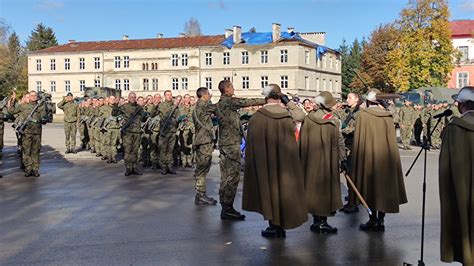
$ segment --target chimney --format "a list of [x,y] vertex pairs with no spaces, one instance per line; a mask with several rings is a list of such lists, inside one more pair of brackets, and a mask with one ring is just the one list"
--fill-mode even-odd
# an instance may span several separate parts
[[233,32],[232,29],[225,29],[225,38],[227,38],[231,36],[232,36]]
[[123,40],[129,40],[129,36],[127,35],[123,35],[122,41]]
[[273,23],[272,26],[272,38],[273,42],[275,42],[279,40],[281,36],[281,25],[277,23]]
[[157,38],[163,38],[163,33],[158,33],[157,36]]
[[234,44],[240,43],[241,41],[241,27],[239,26],[233,26],[233,40]]
[[182,37],[186,37],[186,34],[184,33],[179,33],[179,37],[182,38]]
[[72,39],[67,41],[69,42],[67,43],[75,43],[77,41]]
[[294,27],[288,27],[287,30],[288,33],[291,33],[295,31]]

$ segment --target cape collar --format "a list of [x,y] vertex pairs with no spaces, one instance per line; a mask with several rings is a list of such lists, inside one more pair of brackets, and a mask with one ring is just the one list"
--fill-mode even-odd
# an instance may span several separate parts
[[291,116],[286,108],[281,107],[279,104],[272,104],[268,105],[268,104],[258,110],[257,112],[259,112],[265,115],[266,116],[276,119],[282,119],[280,118],[290,117],[291,119]]

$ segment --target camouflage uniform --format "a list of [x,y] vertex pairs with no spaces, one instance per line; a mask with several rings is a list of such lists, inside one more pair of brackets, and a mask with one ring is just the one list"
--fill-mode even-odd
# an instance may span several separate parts
[[159,114],[158,116],[158,111],[159,105],[154,105],[154,108],[150,108],[149,111],[150,110],[149,114],[151,117],[148,126],[149,131],[150,129],[150,159],[153,169],[155,169],[159,168],[160,163],[160,159],[159,155],[160,153],[159,144],[160,120],[161,120]]
[[240,145],[241,143],[243,134],[238,110],[245,107],[265,104],[265,99],[239,98],[225,95],[221,95],[219,102],[216,105],[216,112],[219,122],[219,140],[220,162],[221,182],[219,191],[220,203],[224,205],[232,205],[235,197],[240,177],[241,155]]
[[[148,128],[149,120],[146,121],[147,125],[145,125],[144,132],[142,132],[141,141],[141,159],[144,163],[144,167],[147,167],[151,165],[151,133]],[[144,108],[144,109],[149,115],[155,112],[155,106],[152,104],[147,104]],[[150,119],[151,121],[151,119],[150,115],[148,119]]]
[[410,149],[410,143],[412,136],[414,128],[414,125],[417,118],[417,112],[411,107],[404,106],[400,109],[399,113],[400,121],[400,133],[403,146],[404,149]]
[[81,148],[87,148],[89,140],[87,127],[86,122],[88,119],[87,113],[88,109],[85,107],[81,107],[80,105],[79,110],[79,115],[78,119],[79,121],[78,125],[78,129],[80,137],[81,144]]
[[63,100],[58,103],[57,107],[63,110],[64,114],[64,130],[66,139],[65,141],[66,149],[66,153],[74,151],[76,146],[76,138],[78,115],[78,105],[72,101],[66,102],[64,98]]
[[[425,106],[425,107],[422,111],[421,116],[421,120],[423,124],[423,139],[428,138],[428,129],[430,128],[430,124],[431,120],[432,112],[431,108]],[[428,139],[427,141],[429,142],[432,141]]]
[[120,133],[120,128],[118,116],[112,116],[113,106],[106,106],[103,109],[103,113],[105,117],[103,128],[106,130],[103,134],[104,140],[104,144],[103,155],[108,159],[108,163],[116,162],[117,148],[117,144]]
[[204,195],[206,194],[206,177],[210,169],[212,160],[214,131],[213,130],[213,125],[211,115],[215,113],[215,105],[213,105],[211,101],[206,101],[198,100],[196,103],[195,109],[192,114],[195,131],[196,134],[194,139],[193,146],[196,153],[196,158],[195,181],[196,179],[195,187],[197,194]]
[[91,106],[88,110],[89,122],[87,125],[87,127],[89,134],[89,139],[90,137],[89,143],[91,150],[92,154],[96,152],[96,143],[95,136],[96,138],[95,128],[95,124],[97,121],[97,113],[98,107]]
[[[434,127],[437,125],[438,119],[432,121],[430,126],[430,130],[434,133],[432,133],[431,142],[432,148],[436,149],[440,149],[441,147],[441,134],[443,129],[445,125],[445,117],[439,118],[440,122],[435,129]],[[441,108],[438,110],[432,112],[441,113],[445,111],[445,109],[443,108]]]
[[112,108],[107,105],[103,105],[98,108],[98,121],[96,124],[96,138],[97,144],[99,148],[96,156],[101,156],[105,159],[106,157],[108,145],[107,146],[108,140],[107,141],[106,138],[104,129],[103,129],[106,118],[108,118],[111,114]]
[[[39,169],[40,161],[41,137],[42,131],[42,122],[47,118],[47,114],[45,106],[41,105],[33,114],[25,129],[24,134],[21,138],[21,146],[23,163],[25,168],[25,173],[38,173]],[[20,113],[20,116],[24,118],[28,117],[36,105],[36,102],[32,102],[25,104],[16,104],[9,108],[9,113],[16,114]]]
[[[169,101],[165,101],[159,104],[158,113],[159,114],[161,123],[160,125],[161,133],[159,137],[160,149],[160,163],[164,170],[168,169],[173,167],[173,150],[176,142],[177,120],[179,116],[179,111],[177,108],[170,118],[171,111],[175,109],[174,103]],[[170,117],[165,126],[164,124],[168,117]]]
[[[146,114],[142,107],[135,103],[126,103],[125,105],[119,106],[114,105],[112,115],[120,115],[126,124],[131,120],[129,126],[122,133],[122,140],[124,148],[124,160],[126,169],[129,170],[137,169],[139,156],[139,150],[141,134],[141,122],[146,118]],[[133,117],[134,113],[136,115]]]
[[192,116],[192,107],[183,105],[179,108],[180,112],[178,131],[178,135],[181,154],[181,161],[183,167],[192,167],[193,163],[193,152],[192,148],[194,132],[194,126]]

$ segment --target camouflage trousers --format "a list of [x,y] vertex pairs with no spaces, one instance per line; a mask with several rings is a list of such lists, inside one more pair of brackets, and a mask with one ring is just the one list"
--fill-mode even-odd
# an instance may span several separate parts
[[442,131],[444,127],[444,123],[441,122],[435,129],[434,126],[436,124],[435,122],[432,129],[431,129],[433,132],[431,138],[431,144],[433,147],[440,148],[441,146],[441,137]]
[[101,140],[101,135],[102,135],[98,127],[94,127],[93,129],[94,139],[94,146],[97,154],[101,154],[102,156],[102,152],[101,148],[103,148],[103,145],[101,144],[102,138]]
[[[188,166],[192,166],[193,164],[193,151],[192,140],[193,134],[191,130],[183,130],[180,134],[180,138],[183,138],[180,142],[181,148],[180,146],[181,156],[181,162],[183,167]],[[190,141],[191,143],[188,142]]]
[[76,143],[76,133],[77,131],[76,122],[64,122],[65,141],[66,148],[69,149],[75,149]]
[[140,145],[141,133],[135,133],[127,132],[123,134],[122,139],[124,150],[124,160],[126,168],[136,168],[138,164],[138,154]]
[[141,155],[140,157],[143,162],[147,162],[150,160],[151,144],[150,145],[151,139],[150,134],[142,133],[141,142],[140,140],[141,145],[141,149],[140,153]]
[[162,166],[167,166],[169,167],[173,165],[173,152],[175,145],[176,140],[176,136],[175,132],[170,132],[166,134],[164,134],[159,136],[160,152],[160,162]]
[[413,132],[413,125],[405,125],[405,126],[400,128],[400,134],[403,146],[405,148],[410,146],[410,144]]
[[150,159],[152,164],[154,165],[158,165],[160,162],[159,154],[160,154],[159,144],[158,139],[159,141],[159,132],[152,132],[150,136]]
[[210,170],[212,161],[213,143],[209,143],[195,146],[196,158],[195,181],[195,189],[198,194],[206,194],[206,177]]
[[221,180],[219,192],[220,204],[233,204],[237,190],[238,184],[240,179],[241,161],[241,154],[240,145],[235,145],[219,146],[220,156],[220,166]]
[[24,167],[26,172],[35,171],[39,171],[40,159],[41,139],[41,135],[37,134],[24,134],[21,139],[22,153],[22,159]]
[[87,131],[89,135],[89,145],[91,149],[95,149],[95,145],[94,132],[94,127],[93,127],[89,125],[87,125]]
[[88,138],[87,125],[86,127],[85,123],[79,123],[78,128],[78,130],[80,138],[81,144],[85,146],[86,145],[88,144]]
[[118,129],[111,128],[105,133],[104,134],[104,139],[106,140],[104,144],[104,153],[103,155],[107,157],[109,159],[114,160],[116,159],[117,151],[117,144],[120,134],[120,129],[116,128]]

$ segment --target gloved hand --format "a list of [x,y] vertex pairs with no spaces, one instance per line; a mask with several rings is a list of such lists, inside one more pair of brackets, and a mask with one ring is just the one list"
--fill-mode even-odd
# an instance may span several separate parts
[[348,168],[349,168],[347,160],[343,160],[345,161],[341,161],[340,166],[340,168],[341,172],[345,172],[348,173]]
[[280,96],[281,102],[285,105],[287,105],[290,101],[290,100],[287,95],[283,94]]

